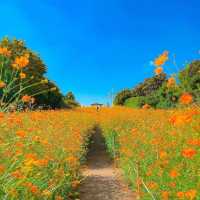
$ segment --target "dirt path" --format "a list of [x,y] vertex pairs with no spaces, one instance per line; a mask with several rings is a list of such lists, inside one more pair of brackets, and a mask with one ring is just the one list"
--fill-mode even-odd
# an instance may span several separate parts
[[86,177],[82,184],[80,188],[80,200],[135,200],[134,194],[127,188],[127,186],[122,183],[119,179],[120,174],[118,170],[113,167],[113,163],[106,152],[105,144],[99,130],[97,130],[93,137],[93,142],[91,145],[90,150],[88,154],[88,160],[86,164],[88,166],[83,171],[84,176]]

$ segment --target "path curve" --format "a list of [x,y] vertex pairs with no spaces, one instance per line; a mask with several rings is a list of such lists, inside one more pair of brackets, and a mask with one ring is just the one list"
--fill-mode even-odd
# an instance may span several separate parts
[[95,133],[92,138],[92,141],[88,155],[88,159],[86,164],[86,168],[82,171],[85,178],[83,182],[80,187],[80,200],[136,200],[136,198],[132,191],[120,180],[120,171],[113,166],[113,163],[106,152],[106,149],[104,141],[99,129],[96,127]]

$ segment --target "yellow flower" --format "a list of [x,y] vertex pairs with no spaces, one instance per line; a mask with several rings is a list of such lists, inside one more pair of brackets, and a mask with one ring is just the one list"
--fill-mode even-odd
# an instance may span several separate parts
[[19,74],[21,79],[25,79],[26,78],[26,74],[22,72]]
[[7,85],[2,81],[0,79],[0,89],[5,87]]
[[9,57],[11,55],[11,51],[10,51],[5,47],[0,47],[0,55],[7,56]]
[[48,83],[48,79],[45,79],[41,80],[41,83],[45,84]]

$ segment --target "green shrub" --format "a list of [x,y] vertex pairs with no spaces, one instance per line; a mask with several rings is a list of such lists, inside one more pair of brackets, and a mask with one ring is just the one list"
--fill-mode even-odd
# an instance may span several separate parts
[[125,89],[123,90],[116,95],[114,99],[114,105],[124,105],[124,103],[128,98],[132,97],[132,93],[131,90],[127,89]]
[[124,105],[128,107],[135,108],[139,108],[141,106],[140,101],[141,97],[130,97],[132,98],[128,98],[125,102]]
[[183,91],[191,93],[193,95],[194,99],[196,102],[200,102],[199,100],[200,98],[200,60],[195,60],[197,61],[194,61],[190,64],[186,66],[183,70],[179,72],[178,76],[179,76],[180,83],[180,87],[181,87]]

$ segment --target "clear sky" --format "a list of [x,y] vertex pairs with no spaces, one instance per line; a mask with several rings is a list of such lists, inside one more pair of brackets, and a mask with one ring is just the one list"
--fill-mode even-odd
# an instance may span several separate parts
[[[116,92],[123,88],[130,88],[140,82],[145,78],[152,76],[153,69],[152,60],[164,50],[169,50],[171,55],[176,54],[176,60],[180,69],[185,62],[196,58],[200,58],[198,54],[200,47],[200,0],[169,0],[165,1],[155,0],[36,0],[32,1],[24,0],[0,0],[0,37],[7,36],[25,40],[28,47],[39,53],[44,62],[48,67],[47,77],[55,81],[63,93],[69,91],[73,91],[78,100],[83,104],[88,104],[94,102],[105,102],[109,101],[108,95],[112,90]],[[165,69],[167,72],[172,73],[177,71],[170,62]]]

